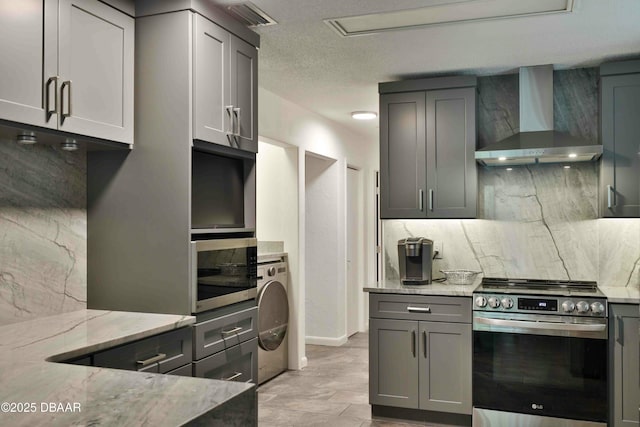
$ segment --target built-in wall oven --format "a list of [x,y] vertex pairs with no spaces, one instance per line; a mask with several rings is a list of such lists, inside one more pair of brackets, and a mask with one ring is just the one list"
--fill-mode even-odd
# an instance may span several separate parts
[[483,284],[474,293],[473,344],[473,426],[582,427],[606,426],[608,413],[607,384],[607,301],[594,282],[557,282],[534,280],[484,279]]
[[253,238],[221,238],[209,240],[195,240],[191,242],[192,284],[192,312],[197,313],[256,298],[257,292],[257,240]]

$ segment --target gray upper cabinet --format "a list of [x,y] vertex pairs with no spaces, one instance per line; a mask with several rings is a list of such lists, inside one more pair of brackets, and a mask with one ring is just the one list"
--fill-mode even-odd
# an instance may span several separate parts
[[640,217],[640,119],[640,61],[630,61],[626,63],[609,64],[603,65],[601,69],[601,136],[603,147],[600,182],[600,209],[602,217]]
[[380,84],[380,127],[381,215],[382,219],[405,218],[475,218],[477,211],[477,173],[475,160],[476,130],[476,77],[459,77],[455,78],[440,78]]
[[199,14],[195,14],[194,30],[194,68],[193,88],[194,110],[194,138],[200,140],[250,151],[257,153],[257,49]]
[[24,2],[0,0],[3,12],[0,18],[0,26],[3,35],[0,40],[2,78],[0,82],[0,119],[60,130],[72,133],[132,144],[133,137],[134,19],[96,0],[28,0]]
[[57,118],[55,102],[56,97],[55,80],[57,74],[57,54],[58,10],[55,2],[40,0],[0,0],[0,76],[0,119],[57,129]]
[[638,362],[640,358],[639,346],[640,342],[638,332],[640,325],[640,317],[637,305],[625,304],[611,304],[609,314],[609,331],[610,385],[609,389],[610,397],[610,427],[640,427],[640,418],[638,408],[640,401],[640,377],[638,369]]

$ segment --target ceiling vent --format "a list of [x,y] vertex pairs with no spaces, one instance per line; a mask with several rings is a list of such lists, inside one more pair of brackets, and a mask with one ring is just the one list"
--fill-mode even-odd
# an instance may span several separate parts
[[257,27],[273,25],[277,24],[277,22],[254,4],[250,2],[246,2],[244,3],[234,4],[227,7],[228,12],[242,23],[249,27]]
[[455,2],[429,6],[416,9],[402,10],[355,16],[327,19],[323,21],[343,37],[382,33],[392,31],[420,28],[438,25],[461,23],[539,15],[572,12],[574,0],[459,0]]

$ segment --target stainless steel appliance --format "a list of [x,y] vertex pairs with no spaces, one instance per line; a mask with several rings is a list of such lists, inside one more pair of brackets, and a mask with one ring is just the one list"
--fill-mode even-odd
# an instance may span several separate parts
[[287,270],[287,262],[279,256],[275,258],[258,264],[258,295],[257,299],[258,315],[258,385],[287,370],[288,366],[288,326],[289,314]]
[[473,325],[473,426],[582,427],[606,426],[608,413],[607,392],[607,301],[594,282],[555,281],[485,278],[474,294]]
[[253,238],[236,238],[234,239],[199,240],[191,241],[192,285],[192,313],[198,313],[212,309],[255,298],[257,294],[257,240]]
[[401,281],[406,284],[429,284],[432,280],[432,267],[433,241],[422,237],[410,237],[398,241],[398,256]]

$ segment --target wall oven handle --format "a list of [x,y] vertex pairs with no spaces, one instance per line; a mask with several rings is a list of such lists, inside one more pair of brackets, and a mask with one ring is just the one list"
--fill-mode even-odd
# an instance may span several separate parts
[[408,312],[415,313],[431,313],[431,311],[430,307],[418,307],[408,306],[407,309]]
[[602,332],[606,330],[606,324],[583,324],[561,323],[542,322],[517,320],[476,317],[473,322],[487,325],[511,327],[531,329],[552,330],[558,330],[586,332]]

